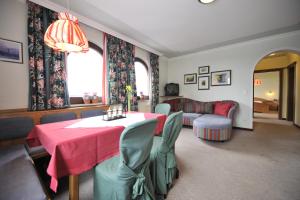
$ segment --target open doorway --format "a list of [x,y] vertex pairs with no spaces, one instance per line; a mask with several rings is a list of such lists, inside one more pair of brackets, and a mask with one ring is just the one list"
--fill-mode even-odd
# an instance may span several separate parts
[[281,78],[281,71],[279,70],[259,70],[261,71],[256,71],[254,74],[254,110],[254,117],[266,118],[275,119],[280,119],[281,117],[281,109],[278,108],[280,108],[282,103],[280,100],[282,95]]
[[278,121],[287,121],[295,123],[296,97],[296,85],[297,83],[296,78],[297,76],[296,69],[300,67],[300,55],[291,51],[279,51],[267,55],[260,60],[256,65],[253,77],[253,113],[254,121],[258,121],[262,120],[266,121],[270,123],[278,123]]

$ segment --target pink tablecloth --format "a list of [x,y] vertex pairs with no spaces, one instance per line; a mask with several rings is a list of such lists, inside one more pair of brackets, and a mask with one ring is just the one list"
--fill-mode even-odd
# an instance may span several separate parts
[[[47,172],[51,177],[51,182],[50,187],[53,191],[57,191],[58,182],[58,178],[68,175],[77,175],[92,168],[97,164],[119,153],[119,138],[126,125],[116,125],[97,127],[97,123],[95,126],[87,127],[81,126],[82,122],[88,122],[86,124],[96,124],[90,121],[96,119],[103,124],[102,117],[95,118],[90,118],[66,121],[40,125],[36,125],[27,137],[27,141],[30,146],[34,146],[43,145],[51,157]],[[158,123],[155,132],[156,135],[161,133],[166,119],[165,115],[149,113],[144,113],[144,119],[158,118]],[[136,113],[140,116],[141,113]]]

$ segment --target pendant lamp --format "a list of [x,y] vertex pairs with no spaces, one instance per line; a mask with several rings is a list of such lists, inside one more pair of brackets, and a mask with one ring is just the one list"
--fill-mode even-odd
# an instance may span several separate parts
[[51,24],[47,29],[44,36],[44,40],[45,44],[49,46],[49,47],[59,51],[66,52],[87,52],[89,48],[87,39],[85,35],[81,29],[80,28],[78,23],[78,19],[74,16],[70,14],[65,12],[61,12],[58,17],[59,19]]

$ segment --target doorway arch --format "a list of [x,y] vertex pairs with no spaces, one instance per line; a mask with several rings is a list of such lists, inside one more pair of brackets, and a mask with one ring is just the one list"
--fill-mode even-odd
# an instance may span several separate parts
[[[300,101],[300,51],[292,49],[279,49],[270,51],[266,54],[260,57],[254,66],[253,70],[252,87],[252,105],[253,119],[254,117],[254,111],[261,109],[266,109],[269,107],[267,105],[259,104],[255,101],[255,81],[258,85],[260,80],[255,80],[255,74],[258,72],[264,73],[262,72],[270,72],[270,73],[278,71],[279,73],[279,92],[277,100],[278,104],[278,113],[279,119],[286,119],[287,117],[283,115],[288,115],[288,120],[293,122],[294,125],[298,126],[300,122],[300,106],[298,102]],[[261,68],[263,61],[265,65],[271,65],[262,67]],[[291,83],[295,89],[288,90],[288,88],[292,88]],[[293,108],[289,107],[291,104],[293,101]],[[283,62],[283,57],[286,56],[285,62]],[[292,109],[295,113],[290,114]],[[276,97],[273,102],[276,104]],[[287,73],[289,77],[287,81],[287,79]],[[294,74],[291,75],[292,70]],[[253,121],[253,128],[254,126],[254,119]],[[270,95],[272,92],[270,89]],[[256,106],[258,105],[264,105],[262,106]],[[290,85],[287,87],[286,84]],[[284,90],[283,86],[286,87]],[[291,78],[293,76],[294,80]],[[265,61],[269,60],[269,62]],[[290,80],[290,82],[286,82]],[[287,104],[287,108],[285,107]],[[293,99],[290,98],[293,97]]]

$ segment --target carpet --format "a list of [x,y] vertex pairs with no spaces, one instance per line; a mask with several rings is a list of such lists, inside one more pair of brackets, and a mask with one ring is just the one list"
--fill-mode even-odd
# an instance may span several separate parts
[[[231,140],[226,142],[213,142],[205,141],[195,137],[190,128],[183,128],[176,143],[176,153],[180,174],[180,178],[176,180],[167,197],[167,200],[274,200],[300,200],[300,129],[292,126],[277,124],[259,123],[255,123],[255,128],[253,132],[235,129],[233,131],[233,136]],[[93,173],[92,170],[80,175],[80,200],[91,200],[93,197]],[[62,186],[58,193],[54,197],[55,200],[68,200],[68,186]]]

